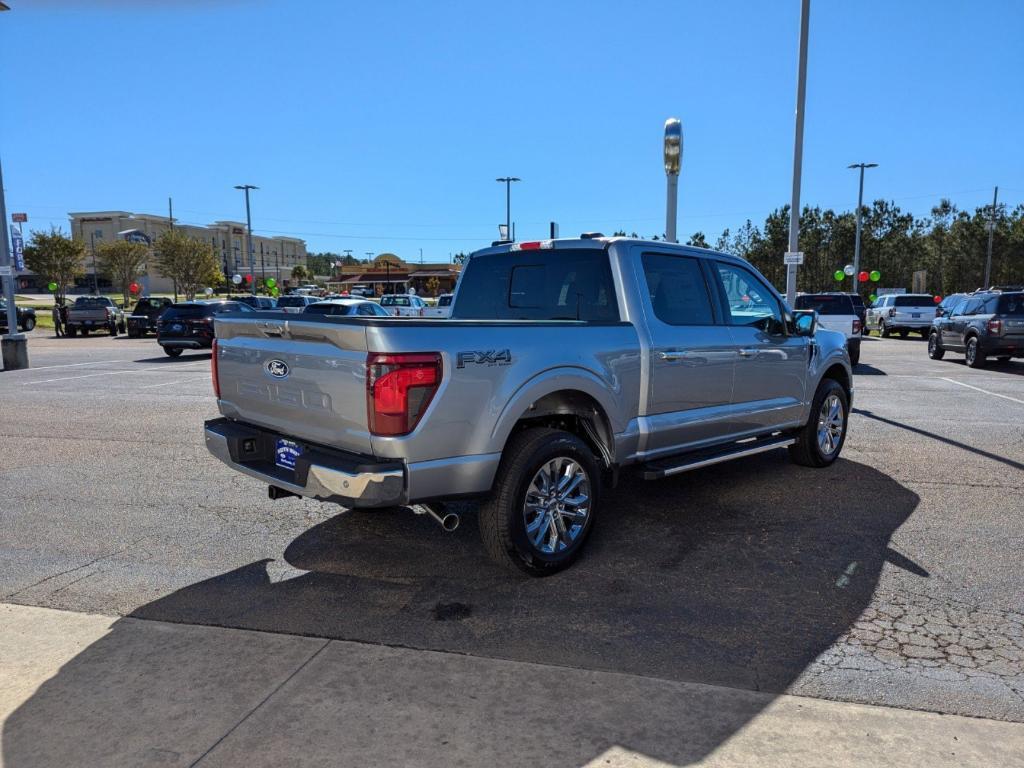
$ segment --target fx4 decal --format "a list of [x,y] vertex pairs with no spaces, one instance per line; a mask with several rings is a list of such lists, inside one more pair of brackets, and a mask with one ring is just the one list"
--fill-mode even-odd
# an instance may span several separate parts
[[465,351],[457,353],[457,368],[462,369],[468,364],[478,364],[485,365],[489,367],[497,365],[510,365],[512,361],[511,351],[508,348],[503,350],[473,351]]

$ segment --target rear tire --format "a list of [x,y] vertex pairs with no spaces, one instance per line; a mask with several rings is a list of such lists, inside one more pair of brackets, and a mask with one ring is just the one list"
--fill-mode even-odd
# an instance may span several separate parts
[[930,359],[936,360],[940,360],[944,357],[945,351],[941,346],[939,339],[939,334],[936,332],[932,332],[928,338],[928,355]]
[[848,342],[848,351],[852,367],[858,365],[860,358],[861,344],[859,340]]
[[164,346],[163,349],[166,355],[173,357],[179,357],[182,353],[182,348],[173,348]]
[[[498,471],[492,494],[479,510],[479,527],[484,547],[490,557],[505,568],[535,576],[551,575],[571,565],[579,556],[594,524],[601,495],[601,470],[591,450],[580,438],[568,432],[549,428],[531,428],[514,435],[506,446]],[[552,485],[546,479],[552,475],[559,479]]]
[[798,465],[819,468],[829,466],[839,457],[846,438],[848,422],[848,398],[846,392],[840,384],[833,379],[823,379],[820,384],[813,400],[807,424],[798,433],[797,442],[788,448],[791,460]]
[[882,321],[880,328],[880,336],[883,338],[890,338],[891,333],[887,325]]
[[985,355],[980,349],[977,337],[971,336],[967,341],[965,353],[966,364],[972,368],[982,368],[985,364]]

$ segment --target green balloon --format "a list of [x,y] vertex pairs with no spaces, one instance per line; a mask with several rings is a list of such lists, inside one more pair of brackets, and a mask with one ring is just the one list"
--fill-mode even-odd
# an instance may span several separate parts
[[275,279],[271,277],[266,279],[265,284],[268,288],[274,288],[276,285],[276,281]]
[[47,287],[49,291],[53,292],[57,291],[58,287],[59,287],[57,283],[55,282],[49,282]]
[[872,282],[877,282],[880,280],[881,274],[878,270],[872,270],[869,276]]
[[845,276],[844,272],[842,270],[838,270],[834,272],[834,278],[836,281],[840,281],[844,280]]
[[279,289],[276,287],[272,287],[270,291],[271,295],[275,297],[279,295]]
[[875,294],[871,294],[870,296],[869,294],[869,299],[871,302],[875,302],[877,300],[877,296]]

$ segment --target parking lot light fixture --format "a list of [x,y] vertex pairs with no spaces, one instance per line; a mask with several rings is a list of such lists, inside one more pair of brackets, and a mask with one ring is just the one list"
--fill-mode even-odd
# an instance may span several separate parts
[[664,164],[667,180],[666,223],[665,237],[668,242],[677,242],[677,201],[678,179],[681,163],[683,147],[683,142],[681,121],[676,118],[670,118],[665,122],[664,131],[664,144],[663,148]]
[[857,276],[861,270],[859,266],[862,225],[863,192],[864,180],[864,173],[865,169],[878,167],[878,163],[855,163],[848,166],[849,169],[860,168],[858,203],[857,207],[855,241],[855,249],[853,265],[853,292],[857,292]]
[[260,189],[256,186],[248,184],[242,185],[235,185],[235,189],[244,191],[246,208],[247,236],[247,242],[251,295],[256,296],[255,265],[254,254],[252,244],[252,233],[249,190]]
[[506,184],[506,233],[505,238],[508,240],[513,240],[511,227],[510,206],[510,187],[513,182],[521,182],[519,177],[499,177],[495,181]]

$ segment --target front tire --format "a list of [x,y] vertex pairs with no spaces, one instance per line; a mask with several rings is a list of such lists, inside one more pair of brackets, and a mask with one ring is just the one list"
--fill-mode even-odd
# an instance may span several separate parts
[[846,392],[838,382],[832,379],[824,379],[820,384],[813,400],[807,424],[800,431],[797,437],[797,442],[789,447],[789,453],[792,461],[798,465],[819,468],[829,466],[839,457],[846,438],[848,419],[848,398]]
[[175,348],[165,346],[163,349],[166,355],[170,357],[177,357],[181,355],[183,350],[180,348],[175,347]]
[[982,368],[985,364],[985,356],[980,348],[977,337],[973,336],[967,340],[965,354],[966,364],[972,368]]
[[880,328],[880,334],[882,338],[889,338],[891,334],[889,327],[882,321]]
[[936,332],[932,332],[928,338],[928,355],[930,359],[937,360],[943,359],[945,351],[941,346],[939,340],[939,334]]
[[479,509],[479,525],[483,545],[489,556],[504,567],[534,576],[551,575],[571,565],[579,556],[593,526],[601,494],[601,472],[596,459],[588,446],[578,437],[568,432],[549,428],[531,428],[514,435],[505,449],[491,496]]
[[25,332],[29,332],[33,330],[36,324],[35,319],[31,317],[27,317],[24,321],[22,325],[22,330]]

